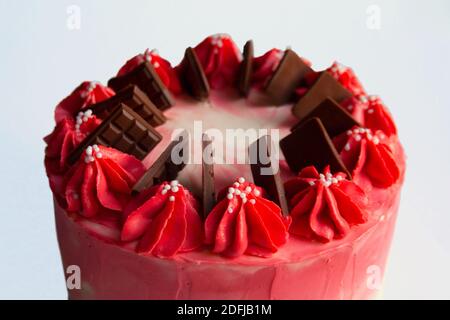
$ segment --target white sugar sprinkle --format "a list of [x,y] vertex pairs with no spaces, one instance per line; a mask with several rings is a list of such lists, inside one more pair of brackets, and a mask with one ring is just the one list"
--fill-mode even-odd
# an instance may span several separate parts
[[232,193],[228,193],[227,195],[227,199],[231,200],[232,198],[233,200],[233,194]]
[[170,196],[169,199],[169,201],[174,202],[175,201],[175,197],[174,196]]
[[238,182],[242,184],[243,183],[245,182],[245,179],[242,177],[241,176],[238,180]]
[[351,149],[351,146],[348,142],[344,147],[345,150],[348,151]]

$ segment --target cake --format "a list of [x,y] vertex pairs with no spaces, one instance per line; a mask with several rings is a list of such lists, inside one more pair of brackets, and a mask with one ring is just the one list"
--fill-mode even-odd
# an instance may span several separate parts
[[55,130],[46,137],[45,166],[54,201],[57,237],[67,282],[73,281],[72,270],[78,270],[79,279],[68,286],[68,298],[73,299],[372,299],[380,296],[388,253],[395,225],[405,170],[405,157],[392,116],[380,98],[367,93],[351,68],[335,62],[325,70],[314,70],[310,62],[290,49],[273,49],[255,58],[252,40],[246,43],[242,52],[228,35],[221,34],[208,37],[194,47],[188,47],[181,62],[174,67],[155,50],[148,50],[129,59],[106,84],[85,81],[55,107]]

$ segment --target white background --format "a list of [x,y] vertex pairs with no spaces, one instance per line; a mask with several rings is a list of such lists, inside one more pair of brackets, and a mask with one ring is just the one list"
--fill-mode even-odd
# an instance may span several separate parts
[[[42,137],[52,130],[53,106],[83,80],[99,80],[105,83],[129,57],[148,48],[157,47],[161,55],[178,64],[185,47],[196,44],[210,33],[228,32],[241,47],[249,37],[255,41],[257,55],[273,47],[292,46],[299,54],[311,60],[316,69],[327,67],[335,59],[352,66],[371,94],[380,94],[394,114],[408,157],[408,168],[401,209],[385,282],[384,297],[389,299],[432,298],[450,298],[450,212],[449,208],[450,158],[450,96],[450,2],[446,1],[355,1],[255,1],[231,0],[211,1],[124,1],[120,4],[112,1],[24,1],[0,0],[0,111],[0,178],[0,298],[66,299],[66,294],[55,234],[51,196],[44,171]],[[67,8],[74,4],[81,9],[80,30],[71,30],[67,24],[68,17]],[[369,28],[373,8],[380,13],[380,29]]]

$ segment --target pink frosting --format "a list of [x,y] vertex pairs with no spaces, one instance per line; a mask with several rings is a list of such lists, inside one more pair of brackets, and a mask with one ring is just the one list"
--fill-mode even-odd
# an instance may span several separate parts
[[234,42],[228,35],[222,34],[216,34],[208,37],[196,46],[194,49],[203,68],[210,85],[214,89],[218,89],[233,85],[236,81],[240,63],[242,59],[240,51]]
[[137,198],[131,202],[125,212],[129,213],[125,221],[121,234],[121,239],[126,242],[133,241],[138,241],[136,250],[141,253],[150,254],[160,257],[171,257],[178,253],[193,251],[201,246],[203,242],[203,232],[201,219],[198,213],[198,203],[189,191],[176,181],[169,182],[165,182],[144,192]]
[[290,180],[285,183],[286,194],[289,200],[291,209],[290,214],[292,218],[292,223],[289,230],[292,234],[309,239],[315,239],[326,242],[344,237],[349,232],[351,227],[366,222],[368,219],[366,208],[368,200],[363,190],[353,182],[345,179],[345,174],[339,172],[335,174],[331,173],[329,167],[325,169],[323,174],[319,174],[313,165],[303,169],[296,178]]
[[356,127],[344,133],[334,139],[335,144],[340,152],[341,158],[348,168],[352,171],[352,175],[356,175],[363,174],[369,177],[372,184],[377,187],[386,188],[397,182],[400,177],[400,170],[387,138],[385,134],[380,130],[374,132],[369,129]]
[[94,145],[87,148],[76,164],[69,170],[65,177],[64,192],[64,196],[67,206],[68,212],[78,212],[83,216],[89,218],[96,216],[100,213],[121,213],[131,197],[131,188],[143,174],[145,172],[145,168],[141,162],[132,156],[120,152],[115,149]]
[[58,122],[68,117],[71,118],[75,116],[77,112],[91,105],[102,101],[114,95],[115,93],[112,89],[108,88],[97,82],[91,81],[93,82],[85,81],[78,86],[70,95],[65,98],[56,106],[55,113],[55,121]]
[[288,238],[288,234],[287,230],[291,219],[282,217],[280,208],[274,203],[266,199],[261,196],[261,188],[240,178],[228,190],[228,195],[218,202],[218,203],[209,214],[205,222],[205,243],[212,246],[212,251],[216,253],[220,253],[226,257],[235,258],[245,254],[257,256],[267,257],[278,251],[279,247],[285,244]]
[[143,63],[148,62],[152,64],[155,70],[164,84],[172,93],[177,94],[181,93],[182,89],[177,75],[175,71],[172,67],[170,63],[159,55],[156,50],[147,50],[143,54],[139,54],[135,56],[129,60],[122,66],[118,72],[117,76],[122,76],[130,72]]

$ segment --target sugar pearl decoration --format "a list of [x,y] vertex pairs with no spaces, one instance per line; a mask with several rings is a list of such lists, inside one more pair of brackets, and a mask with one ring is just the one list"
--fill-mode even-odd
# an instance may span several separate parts
[[87,90],[85,90],[81,92],[81,96],[82,98],[86,98],[95,88],[98,84],[98,82],[96,81],[91,81],[86,89]]
[[95,161],[95,157],[99,159],[103,157],[103,155],[100,151],[100,148],[98,147],[99,146],[95,144],[91,146],[88,146],[85,150],[85,157],[84,159],[85,163],[90,163]]
[[241,184],[245,182],[245,179],[242,177],[241,176],[238,180],[239,183]]
[[330,173],[328,173],[325,175],[321,173],[320,175],[319,173],[319,179],[313,180],[309,180],[308,183],[311,186],[315,186],[317,182],[321,184],[326,187],[329,187],[334,184],[337,184],[344,179],[343,178],[341,175],[336,175],[336,176]]
[[170,196],[169,199],[169,201],[174,202],[175,201],[175,197],[174,196]]
[[85,123],[90,120],[89,119],[93,117],[92,110],[89,109],[84,112],[80,111],[77,116],[75,120],[75,129],[78,133],[80,131],[80,127],[82,123]]

